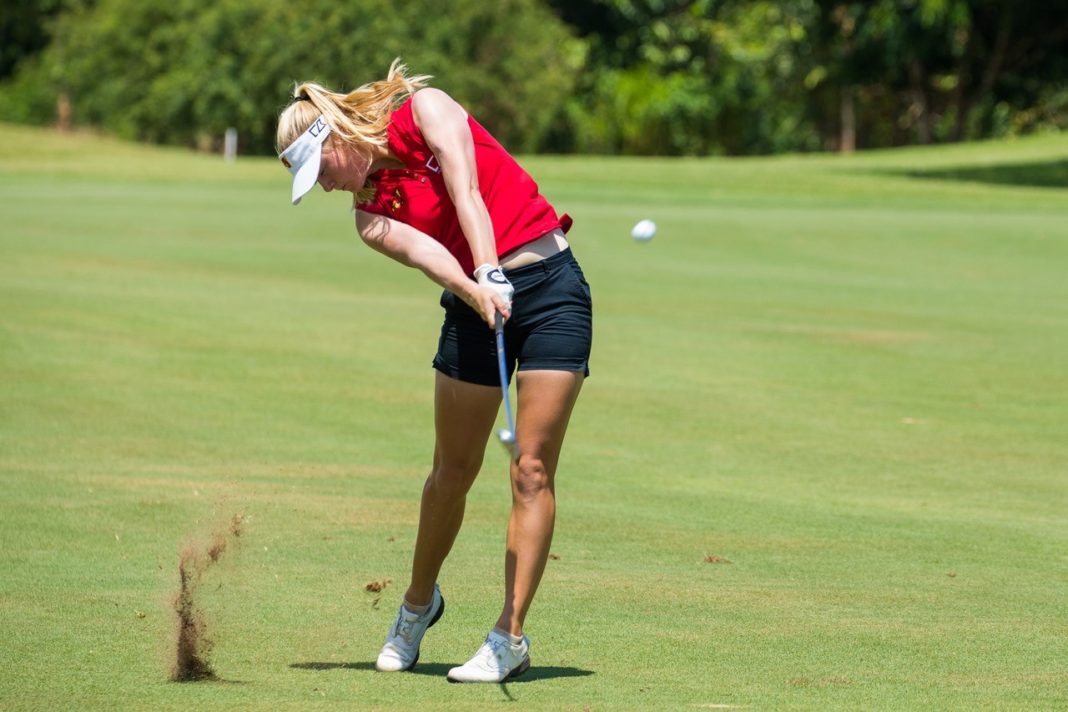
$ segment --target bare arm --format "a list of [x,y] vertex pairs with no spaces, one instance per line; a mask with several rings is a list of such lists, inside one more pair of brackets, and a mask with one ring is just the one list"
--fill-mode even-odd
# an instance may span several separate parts
[[466,275],[456,258],[441,244],[425,233],[397,220],[359,210],[356,213],[356,226],[362,240],[372,248],[406,266],[419,269],[434,282],[457,295],[483,317],[490,327],[494,326],[496,311],[504,311],[506,305],[493,290],[481,286]]
[[456,210],[459,223],[469,246],[476,266],[486,264],[498,266],[498,258],[492,222],[479,189],[474,144],[467,115],[463,108],[444,92],[430,87],[417,92],[412,99],[413,118],[438,161],[446,187]]

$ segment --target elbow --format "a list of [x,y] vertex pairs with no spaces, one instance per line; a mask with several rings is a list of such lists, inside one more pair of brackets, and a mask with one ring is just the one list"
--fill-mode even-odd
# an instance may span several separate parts
[[369,247],[380,253],[387,253],[384,244],[384,235],[374,233],[370,231],[367,231],[358,233],[362,242]]
[[479,183],[476,175],[472,173],[467,187],[467,191],[472,198],[481,201],[482,199]]

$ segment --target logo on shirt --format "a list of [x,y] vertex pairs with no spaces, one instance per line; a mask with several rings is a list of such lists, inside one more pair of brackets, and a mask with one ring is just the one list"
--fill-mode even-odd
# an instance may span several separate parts
[[432,154],[425,164],[426,168],[436,173],[441,173],[441,168],[437,161],[436,156],[433,155]]

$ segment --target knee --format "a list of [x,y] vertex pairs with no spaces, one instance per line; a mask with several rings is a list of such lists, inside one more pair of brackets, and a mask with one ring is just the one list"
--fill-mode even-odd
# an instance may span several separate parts
[[513,470],[513,496],[519,500],[531,500],[545,492],[553,493],[552,477],[542,460],[537,457],[523,455]]

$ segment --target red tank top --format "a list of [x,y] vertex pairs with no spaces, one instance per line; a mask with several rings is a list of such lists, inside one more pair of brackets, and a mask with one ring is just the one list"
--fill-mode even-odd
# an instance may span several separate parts
[[[370,176],[376,191],[373,199],[358,205],[358,209],[392,218],[407,224],[431,236],[444,245],[469,275],[474,269],[473,259],[436,159],[415,123],[410,98],[392,114],[387,131],[389,149],[406,167],[379,170]],[[552,205],[540,194],[536,183],[483,127],[469,116],[468,123],[473,136],[479,188],[492,222],[499,257],[559,227],[566,233],[573,222],[568,215],[558,216]]]

